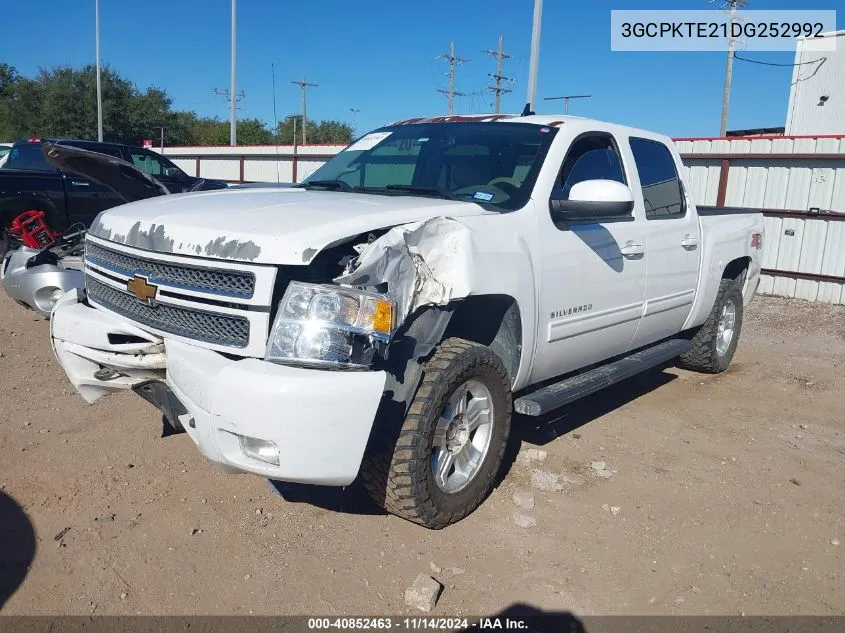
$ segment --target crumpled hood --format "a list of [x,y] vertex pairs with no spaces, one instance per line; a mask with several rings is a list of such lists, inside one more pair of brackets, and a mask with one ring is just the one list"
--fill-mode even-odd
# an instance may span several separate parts
[[105,211],[96,218],[88,233],[124,245],[158,252],[268,264],[287,265],[306,265],[324,248],[365,232],[441,216],[458,217],[491,213],[475,203],[406,196],[380,195],[294,189],[225,190],[164,196],[123,205]]

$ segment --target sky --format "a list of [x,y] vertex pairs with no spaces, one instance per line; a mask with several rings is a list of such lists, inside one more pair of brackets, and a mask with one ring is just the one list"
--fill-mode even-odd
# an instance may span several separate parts
[[[520,112],[526,101],[533,0],[309,0],[237,0],[237,88],[246,94],[239,104],[239,116],[274,121],[274,75],[277,118],[300,112],[301,89],[290,82],[303,76],[319,86],[308,90],[308,119],[335,119],[351,123],[359,133],[408,117],[446,114],[447,98],[436,90],[448,87],[448,64],[436,58],[455,42],[456,54],[469,60],[456,69],[456,89],[469,95],[456,98],[455,113],[492,112],[493,95],[483,92],[496,61],[483,50],[495,48],[501,35],[508,55],[502,73],[514,78],[513,92],[502,97],[502,111]],[[644,128],[676,137],[718,136],[726,58],[725,52],[612,52],[610,45],[610,10],[615,9],[712,9],[708,0],[544,0],[536,112],[562,113],[563,103],[542,98],[570,94],[591,94],[591,98],[570,101],[570,113]],[[101,60],[143,89],[151,85],[167,90],[176,108],[228,119],[228,101],[213,90],[229,88],[231,0],[101,0]],[[95,63],[94,0],[28,0],[4,3],[0,21],[0,60],[31,77],[41,68]],[[792,68],[735,62],[728,129],[784,126]],[[791,0],[751,0],[748,9],[838,9],[837,29],[845,29],[845,0],[815,0],[807,6]],[[756,52],[747,56],[771,63],[790,64],[795,60],[792,52]]]

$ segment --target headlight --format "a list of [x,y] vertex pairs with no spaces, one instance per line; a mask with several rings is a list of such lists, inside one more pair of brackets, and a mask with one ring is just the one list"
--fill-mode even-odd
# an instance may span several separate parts
[[364,292],[331,285],[317,285],[291,281],[281,301],[268,341],[266,360],[307,365],[361,368],[370,366],[378,346],[385,345],[393,331],[394,303],[384,295]]

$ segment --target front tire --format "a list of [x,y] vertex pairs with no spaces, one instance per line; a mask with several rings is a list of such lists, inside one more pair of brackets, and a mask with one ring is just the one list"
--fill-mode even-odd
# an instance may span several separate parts
[[404,419],[394,446],[380,448],[377,442],[369,449],[362,465],[362,483],[376,502],[391,513],[431,529],[440,529],[461,520],[477,508],[492,490],[502,461],[509,434],[512,404],[509,378],[500,358],[486,346],[452,337],[442,343],[424,367],[424,377]]
[[704,373],[721,373],[729,367],[738,344],[743,318],[743,298],[739,283],[732,279],[722,279],[713,307],[704,324],[693,337],[690,349],[680,357],[680,365],[687,369]]

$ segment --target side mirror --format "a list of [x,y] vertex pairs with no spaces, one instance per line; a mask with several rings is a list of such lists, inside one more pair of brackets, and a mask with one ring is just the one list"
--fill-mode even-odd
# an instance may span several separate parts
[[628,186],[618,182],[609,180],[589,180],[577,183],[571,189],[567,199],[553,197],[550,201],[550,211],[552,218],[556,221],[570,221],[595,222],[606,220],[628,218],[632,216],[634,207],[634,200],[632,191]]
[[165,176],[173,178],[177,178],[181,176],[182,172],[178,167],[166,167],[165,170]]

